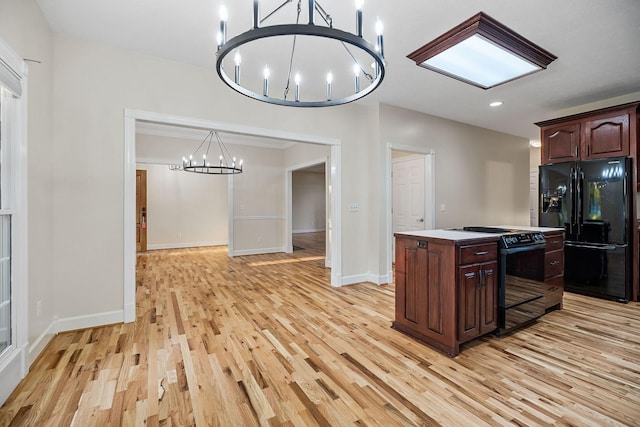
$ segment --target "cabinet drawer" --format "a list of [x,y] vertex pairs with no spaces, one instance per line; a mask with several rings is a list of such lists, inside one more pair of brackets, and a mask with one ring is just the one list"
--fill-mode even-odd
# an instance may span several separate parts
[[459,263],[460,265],[497,260],[497,243],[493,243],[489,244],[464,246],[459,247]]
[[545,279],[563,275],[564,269],[564,253],[562,249],[557,251],[549,252],[545,254]]
[[554,251],[558,250],[563,249],[564,240],[562,234],[559,234],[555,235],[551,235],[545,236],[546,240],[546,246],[545,251],[548,252]]

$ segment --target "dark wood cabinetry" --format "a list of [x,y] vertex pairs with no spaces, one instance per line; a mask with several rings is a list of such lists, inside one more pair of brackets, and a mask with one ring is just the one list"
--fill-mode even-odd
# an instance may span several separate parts
[[571,124],[569,125],[551,126],[542,130],[542,151],[543,163],[563,162],[568,161],[574,161],[579,159],[580,137],[580,124]]
[[494,331],[497,327],[497,262],[480,263],[458,267],[458,278],[457,282],[458,296],[458,341],[462,343]]
[[[637,202],[637,192],[640,192],[640,175],[638,171],[638,162],[640,147],[638,143],[640,136],[640,101],[629,103],[559,118],[536,123],[541,129],[541,163],[545,164],[579,160],[586,160],[625,156],[631,157],[633,166],[630,177],[636,184],[636,191],[631,193],[629,201],[633,213],[630,224],[638,219]],[[637,302],[640,298],[640,235],[635,242],[630,242],[633,248],[632,283],[632,299]],[[560,283],[559,279],[554,281]]]
[[635,155],[632,151],[637,134],[636,125],[638,103],[634,103],[602,110],[536,123],[541,129],[541,138],[542,142],[541,157],[542,164],[555,163],[576,160],[582,160]]
[[489,244],[477,244],[463,245],[458,248],[459,255],[457,263],[458,333],[458,341],[462,343],[493,331],[497,328],[497,312],[498,308],[497,299],[498,286],[497,281],[497,259],[498,255],[496,242]]
[[498,296],[497,238],[492,241],[467,242],[462,246],[453,241],[421,240],[417,237],[404,235],[396,237],[396,310],[393,328],[413,337],[451,356],[457,355],[459,351],[459,344],[493,331],[497,328]]
[[548,312],[557,309],[562,308],[562,301],[564,289],[564,280],[563,276],[564,270],[564,250],[563,252],[564,238],[562,232],[549,232],[544,234],[546,239],[544,276],[545,280],[544,287],[544,291],[545,311]]

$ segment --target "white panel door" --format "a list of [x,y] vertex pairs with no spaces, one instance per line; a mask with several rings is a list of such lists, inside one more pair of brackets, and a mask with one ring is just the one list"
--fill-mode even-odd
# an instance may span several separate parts
[[394,232],[421,230],[425,229],[425,159],[422,157],[408,160],[398,160],[393,162],[393,204],[392,227]]

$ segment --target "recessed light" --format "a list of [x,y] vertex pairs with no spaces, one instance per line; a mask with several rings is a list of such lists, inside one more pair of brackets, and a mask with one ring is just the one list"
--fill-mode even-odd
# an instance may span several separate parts
[[492,107],[497,107],[503,105],[503,102],[501,101],[494,101],[496,102],[491,102],[489,105]]

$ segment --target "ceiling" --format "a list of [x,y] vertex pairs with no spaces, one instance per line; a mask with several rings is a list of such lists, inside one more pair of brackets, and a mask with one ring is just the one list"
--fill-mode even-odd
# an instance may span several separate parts
[[[358,103],[381,102],[531,139],[538,139],[538,130],[534,122],[556,117],[558,113],[587,104],[637,93],[640,100],[640,2],[636,0],[521,0],[364,0],[365,37],[372,41],[375,16],[384,22],[385,56],[388,63],[386,76],[380,88]],[[208,68],[215,69],[215,37],[218,27],[218,9],[223,0],[37,0],[52,31]],[[546,70],[488,90],[484,90],[418,67],[406,57],[411,52],[479,12],[484,12],[558,57]],[[335,27],[353,31],[355,16],[353,0],[318,0],[319,4],[333,17]],[[229,13],[229,38],[249,27],[251,1],[225,0]],[[276,8],[284,0],[262,0],[263,11]],[[489,108],[489,103],[498,100],[505,102],[501,107]],[[286,7],[295,8],[295,1]]]

